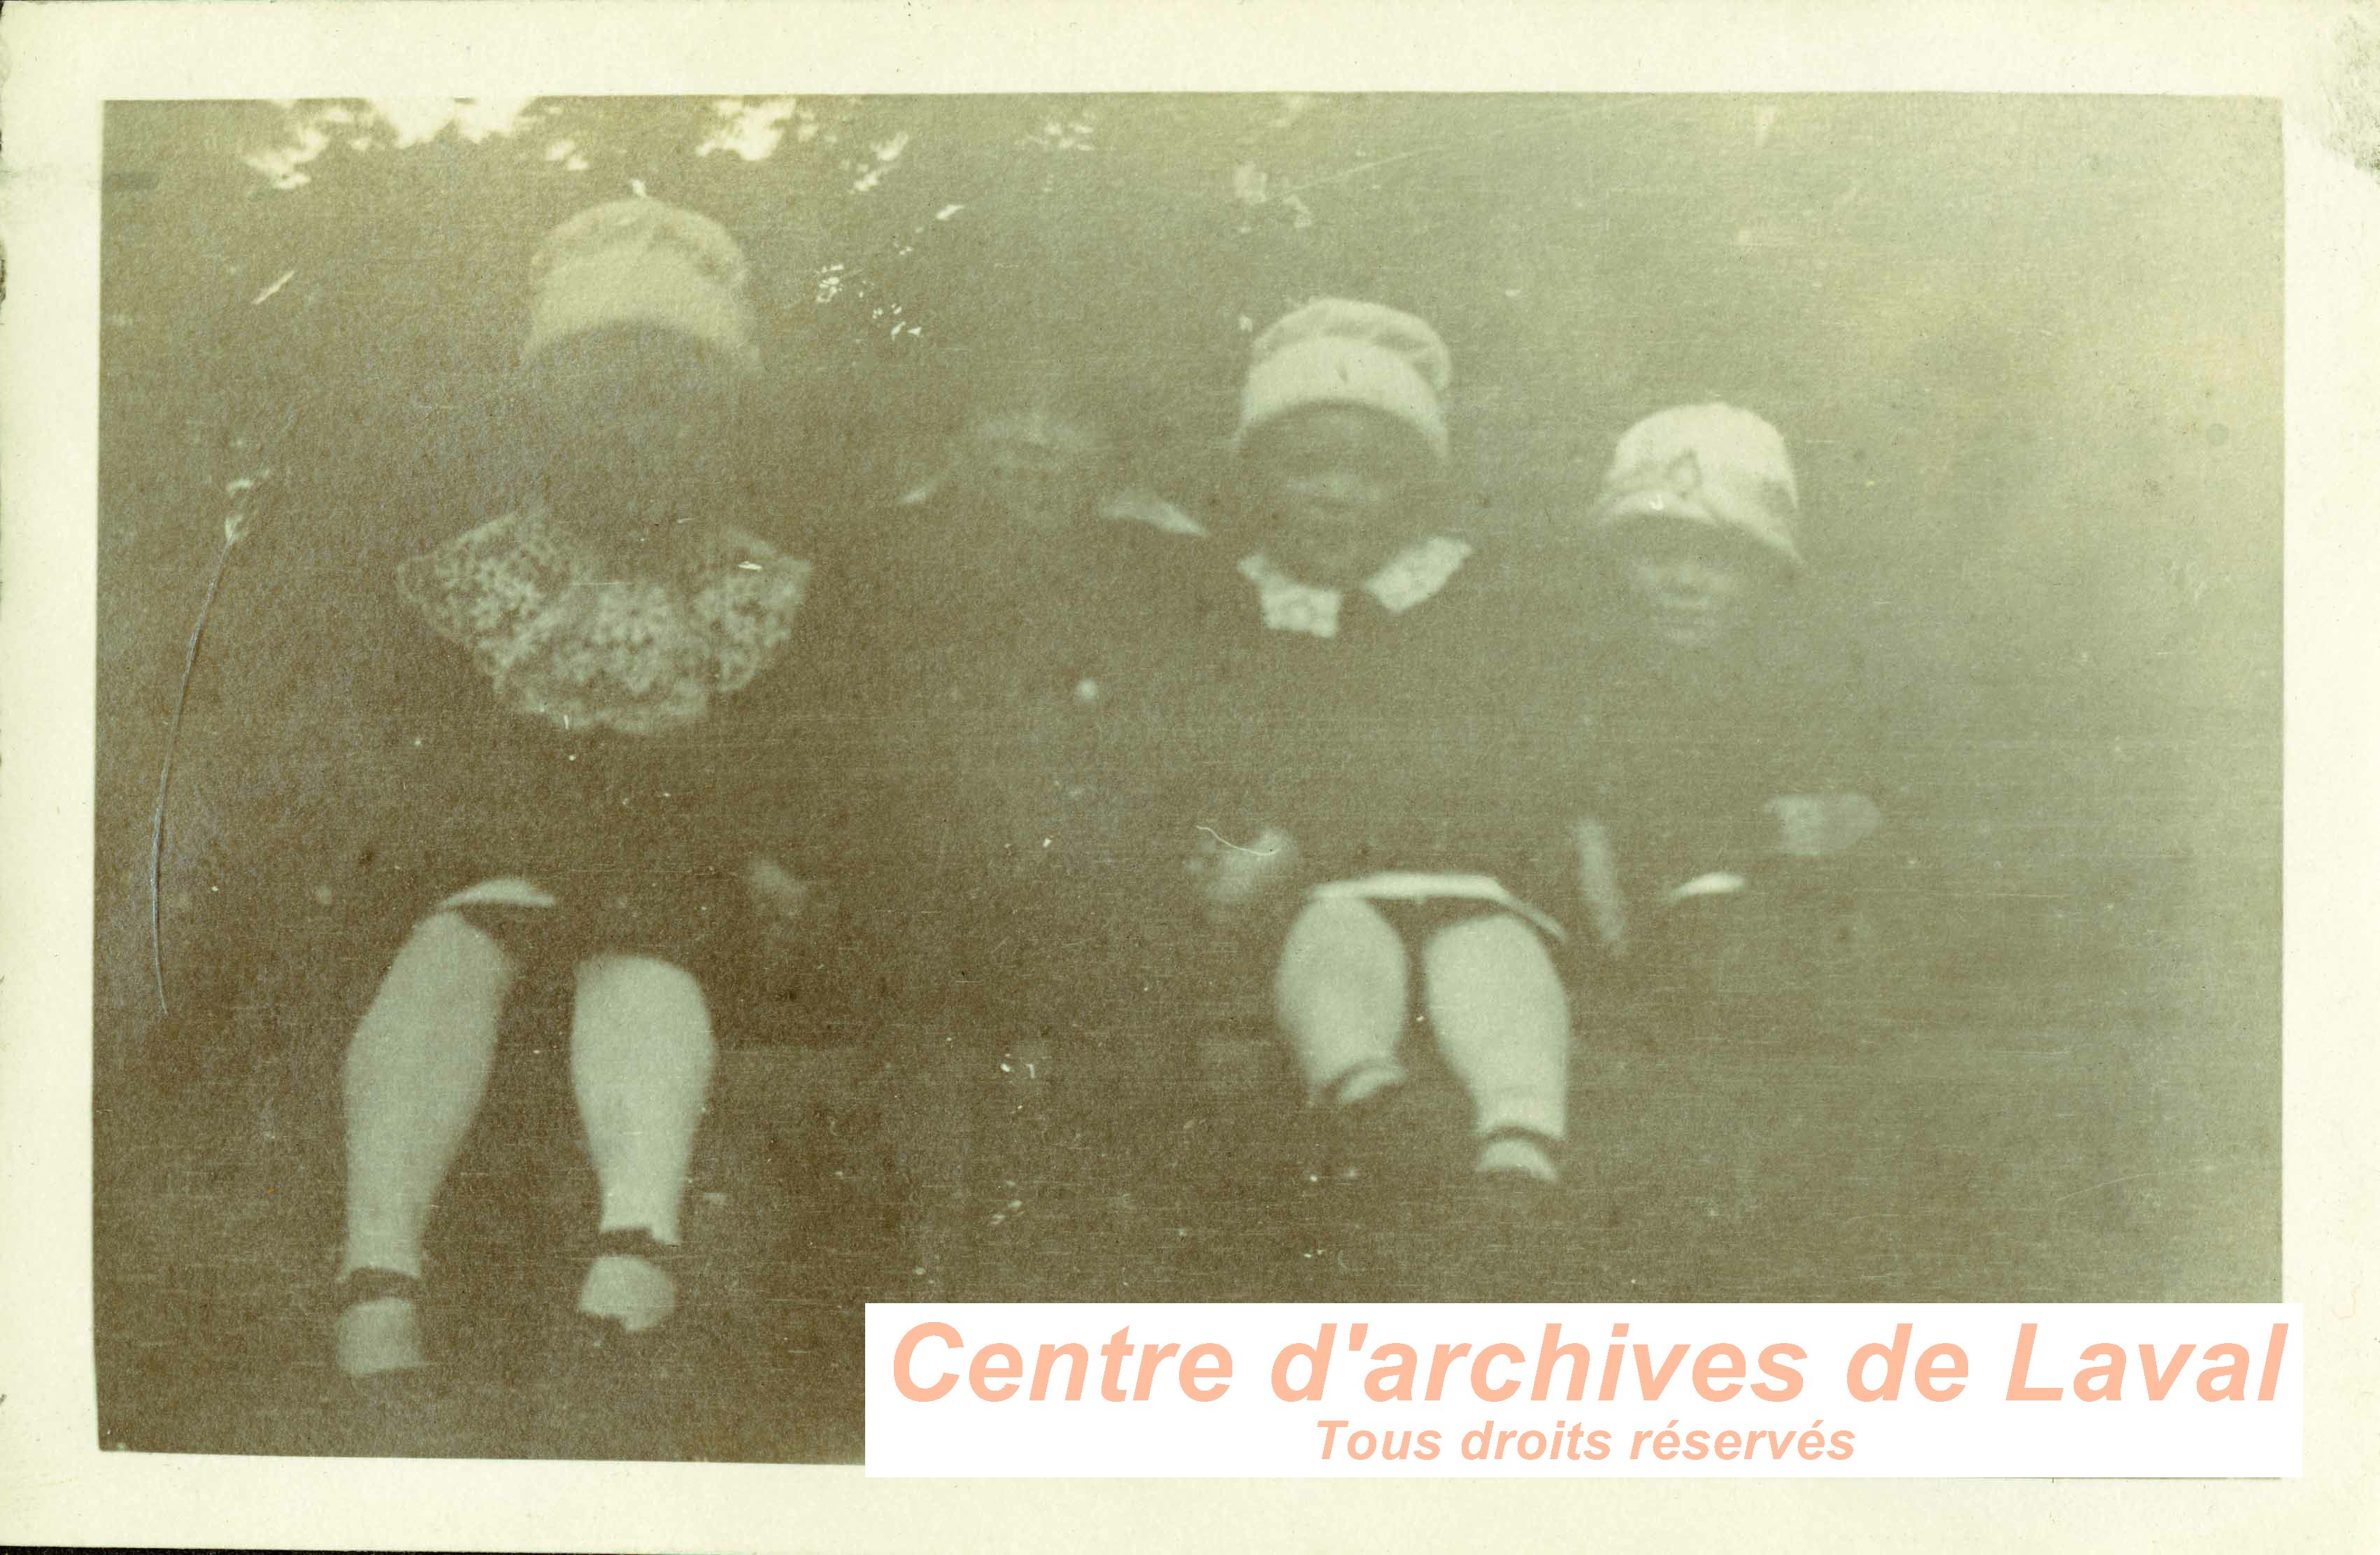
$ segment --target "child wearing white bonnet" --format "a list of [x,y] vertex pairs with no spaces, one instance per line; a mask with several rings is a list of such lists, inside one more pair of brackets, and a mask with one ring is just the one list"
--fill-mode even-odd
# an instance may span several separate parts
[[1235,434],[1243,544],[1210,611],[1217,659],[1199,875],[1211,919],[1244,935],[1270,971],[1276,1022],[1324,1135],[1330,1268],[1352,1272],[1349,1290],[1420,1299],[1547,1294],[1540,1266],[1563,1148],[1567,1014],[1538,911],[1514,897],[1511,775],[1500,769],[1512,668],[1526,645],[1513,626],[1500,562],[1451,525],[1450,351],[1427,322],[1378,303],[1327,298],[1293,311],[1257,337]]
[[1798,539],[1799,485],[1783,436],[1773,425],[1751,411],[1717,402],[1665,408],[1635,423],[1620,440],[1589,522],[1607,536],[1639,519],[1673,519],[1736,536],[1761,548],[1793,573],[1803,567]]
[[633,324],[650,324],[715,349],[743,375],[758,374],[760,365],[747,261],[732,237],[714,220],[648,197],[631,198],[590,208],[560,225],[543,240],[532,262],[535,294],[521,354],[526,361],[576,335]]
[[[601,1197],[576,1307],[588,1340],[609,1354],[652,1356],[674,1325],[682,1197],[714,1059],[714,1026],[770,1013],[722,999],[727,989],[766,991],[803,890],[771,851],[771,814],[795,779],[751,746],[799,723],[800,685],[787,671],[810,568],[735,522],[730,434],[744,386],[760,368],[747,272],[739,248],[716,222],[640,198],[581,212],[540,245],[522,353],[528,431],[542,462],[544,499],[469,530],[405,565],[396,582],[407,619],[372,664],[384,682],[357,691],[385,723],[371,795],[405,805],[379,844],[395,955],[346,1051],[347,1209],[334,1344],[339,1370],[361,1382],[430,1376],[416,1308],[432,1280],[422,1251],[429,1216],[483,1100],[502,1016],[531,985],[553,981],[569,1000],[569,1073]],[[737,760],[718,759],[724,725],[742,742]]]
[[1244,446],[1252,431],[1309,405],[1342,405],[1370,409],[1415,432],[1441,461],[1450,456],[1451,443],[1442,400],[1452,378],[1451,354],[1433,328],[1415,316],[1376,303],[1326,298],[1299,309],[1273,323],[1254,343],[1250,367],[1243,384],[1236,443]]
[[1803,644],[1781,611],[1806,568],[1800,538],[1800,484],[1782,434],[1759,415],[1712,402],[1670,407],[1641,419],[1623,435],[1586,519],[1598,577],[1584,608],[1598,616],[1598,645],[1579,677],[1591,727],[1568,797],[1577,851],[1577,901],[1608,971],[1626,964],[1680,991],[1699,983],[1712,923],[1822,860],[1845,855],[1876,829],[1881,816],[1866,797],[1826,784],[1847,722],[1836,699],[1813,697],[1795,673]]

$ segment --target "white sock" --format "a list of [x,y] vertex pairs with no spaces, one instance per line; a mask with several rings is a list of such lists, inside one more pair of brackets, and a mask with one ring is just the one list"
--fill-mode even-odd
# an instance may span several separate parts
[[1541,941],[1517,918],[1489,917],[1461,923],[1440,932],[1427,948],[1425,995],[1440,1053],[1474,1102],[1474,1136],[1483,1141],[1475,1163],[1480,1172],[1519,1172],[1551,1183],[1560,1175],[1548,1147],[1564,1137],[1570,1019],[1562,989]]
[[393,963],[350,1045],[343,1069],[346,1145],[346,1241],[340,1274],[370,1269],[419,1277],[421,1271],[421,1240],[431,1209],[479,1111],[492,1064],[499,1017],[516,974],[510,958],[489,936],[454,914],[442,912],[419,926]]
[[573,1014],[571,1063],[574,1089],[601,1192],[602,1231],[644,1229],[663,1245],[676,1245],[682,1202],[697,1135],[706,1106],[715,1051],[707,1007],[698,982],[681,968],[650,958],[601,955],[580,966]]

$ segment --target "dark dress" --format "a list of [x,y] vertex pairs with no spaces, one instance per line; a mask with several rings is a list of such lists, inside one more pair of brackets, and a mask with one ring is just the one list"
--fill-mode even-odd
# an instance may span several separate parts
[[1518,812],[1545,792],[1549,749],[1514,693],[1535,650],[1515,603],[1524,594],[1494,557],[1451,541],[1434,541],[1412,553],[1418,565],[1402,587],[1342,590],[1329,636],[1318,634],[1297,591],[1255,558],[1212,572],[1202,596],[1203,626],[1214,661],[1199,703],[1204,735],[1189,777],[1199,816],[1223,844],[1245,845],[1266,825],[1284,830],[1299,845],[1301,887],[1388,873],[1487,875],[1517,891],[1528,869],[1536,831]]
[[[393,621],[376,651],[352,659],[350,690],[367,736],[354,773],[360,804],[371,816],[356,866],[374,880],[375,935],[392,950],[412,923],[446,903],[499,939],[534,974],[562,975],[593,954],[639,954],[682,966],[703,981],[723,1038],[771,1039],[806,982],[823,978],[830,947],[793,936],[746,884],[747,866],[766,857],[800,875],[823,862],[826,825],[813,826],[807,802],[837,765],[835,731],[816,711],[819,673],[803,625],[810,567],[744,535],[730,535],[683,577],[653,589],[592,576],[597,568],[536,514],[488,524],[407,565],[390,601]],[[486,889],[494,881],[523,881],[554,905],[522,906],[518,889]]]
[[1771,853],[1776,825],[1764,808],[1769,798],[1802,790],[1797,774],[1801,744],[1776,677],[1748,653],[1687,654],[1621,646],[1596,660],[1585,742],[1568,802],[1573,813],[1600,819],[1612,836],[1628,900],[1650,907],[1670,892],[1707,872],[1751,869]]
[[[1543,697],[1544,719],[1572,722],[1582,733],[1554,785],[1536,889],[1574,922],[1571,959],[1575,995],[1590,1009],[1615,998],[1650,1004],[1669,1022],[1706,1013],[1720,957],[1751,954],[1745,935],[1773,936],[1845,890],[1846,862],[1782,856],[1780,822],[1768,802],[1785,796],[1827,794],[1852,786],[1874,742],[1852,692],[1782,633],[1746,634],[1717,650],[1682,652],[1611,632],[1583,650],[1587,674]],[[1592,816],[1608,833],[1630,934],[1627,956],[1614,959],[1589,929],[1569,825]],[[1681,893],[1696,881],[1714,890]]]
[[1126,521],[1091,520],[1034,552],[988,563],[953,546],[932,510],[903,510],[824,567],[844,584],[831,607],[835,641],[850,644],[844,698],[866,732],[860,788],[869,791],[855,844],[872,879],[868,912],[910,942],[903,957],[920,995],[1002,1035],[1097,1041],[1132,1016],[1156,950],[1150,920],[1180,880],[1186,827],[1165,812],[1188,619],[1183,579],[1203,541]]

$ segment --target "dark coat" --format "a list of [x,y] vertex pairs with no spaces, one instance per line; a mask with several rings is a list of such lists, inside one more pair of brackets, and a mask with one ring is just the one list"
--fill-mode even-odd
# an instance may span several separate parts
[[[798,874],[816,871],[833,820],[815,808],[832,805],[850,732],[835,725],[820,689],[830,677],[805,602],[794,616],[794,635],[744,686],[715,696],[701,719],[644,733],[561,723],[508,703],[468,648],[439,633],[391,579],[373,619],[354,622],[354,639],[325,657],[343,683],[343,716],[326,721],[326,732],[344,744],[336,834],[322,841],[343,856],[333,872],[352,881],[342,935],[382,965],[411,927],[451,893],[485,881],[518,876],[557,900],[556,907],[516,914],[506,922],[508,947],[558,971],[594,953],[641,954],[684,966],[704,980],[723,1026],[730,1011],[783,1002],[788,978],[818,975],[828,950],[805,947],[799,971],[787,963],[775,917],[759,910],[743,877],[751,859],[768,857]],[[754,566],[799,567],[805,564],[775,556]]]
[[1535,840],[1522,814],[1545,779],[1545,743],[1515,693],[1538,650],[1514,603],[1520,592],[1493,553],[1472,554],[1434,595],[1395,613],[1361,589],[1344,591],[1333,637],[1268,626],[1257,585],[1230,563],[1210,568],[1199,598],[1208,674],[1199,699],[1201,734],[1187,785],[1196,794],[1198,823],[1242,846],[1265,826],[1280,827],[1296,840],[1307,884],[1390,871],[1517,874]]
[[1128,1021],[1134,1005],[1152,1002],[1178,945],[1182,870],[1189,847],[1170,783],[1184,727],[1178,714],[1193,634],[1185,583],[1206,541],[1125,520],[1087,520],[1040,547],[988,559],[974,553],[935,507],[896,510],[855,543],[828,553],[820,571],[848,722],[864,732],[842,789],[855,794],[845,852],[866,936],[914,1001],[954,1027],[1098,1037]]

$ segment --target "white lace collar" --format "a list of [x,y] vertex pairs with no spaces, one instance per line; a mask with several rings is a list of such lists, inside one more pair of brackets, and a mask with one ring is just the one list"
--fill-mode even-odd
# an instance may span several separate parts
[[[1242,559],[1237,569],[1256,585],[1267,628],[1296,632],[1325,639],[1336,638],[1343,590],[1304,582],[1283,571],[1260,552]],[[1470,543],[1437,535],[1402,551],[1361,587],[1391,614],[1401,614],[1436,596],[1474,552]]]
[[740,690],[782,655],[807,592],[810,566],[739,530],[724,531],[703,556],[675,577],[620,577],[618,568],[596,559],[540,510],[500,517],[407,563],[399,570],[399,589],[442,636],[467,648],[506,705],[569,730],[608,729],[643,736],[701,721],[716,699]]

